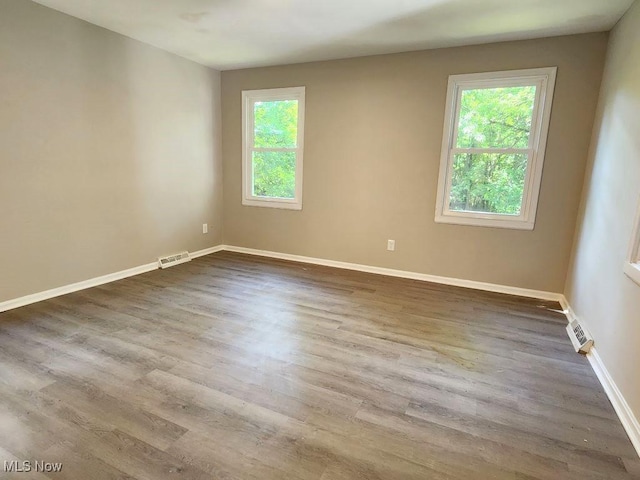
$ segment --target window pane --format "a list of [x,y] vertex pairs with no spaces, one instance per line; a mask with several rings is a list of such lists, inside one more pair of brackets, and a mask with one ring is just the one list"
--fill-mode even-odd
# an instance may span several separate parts
[[479,89],[466,90],[462,91],[461,100],[458,135],[456,146],[460,148],[528,148],[536,90],[535,86],[514,87]]
[[475,154],[465,153],[454,155],[452,170],[452,180],[449,207],[451,211],[467,211],[513,215],[520,215],[528,157],[528,154]]
[[295,182],[296,152],[253,152],[253,196],[280,198],[289,198],[293,199],[295,196]]
[[282,148],[297,147],[298,100],[284,100],[278,101],[255,102],[254,107],[254,147],[277,148]]

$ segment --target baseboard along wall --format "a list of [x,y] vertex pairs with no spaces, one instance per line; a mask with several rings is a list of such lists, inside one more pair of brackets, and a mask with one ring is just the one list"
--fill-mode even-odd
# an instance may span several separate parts
[[[594,345],[586,356],[591,366],[599,380],[637,453],[640,457],[640,423],[634,414],[629,405],[610,374],[596,348],[597,342],[594,338]],[[560,303],[567,318],[568,322],[579,319],[563,294]]]
[[[233,252],[325,266],[422,281],[519,296],[560,302],[563,296],[559,293],[549,292],[475,281],[386,268],[290,254],[229,245],[219,245],[191,253],[191,257],[195,258],[225,250]],[[6,301],[0,303],[0,312],[6,311],[77,291],[93,287],[151,271],[158,268],[157,261],[117,272],[67,285]]]
[[409,271],[344,262],[326,259],[289,254],[228,245],[224,245],[223,250],[228,251],[285,260],[331,267],[402,278],[411,279],[428,282],[492,292],[559,302],[562,297],[560,293],[549,292],[502,285],[456,278],[439,276]]
[[[229,245],[219,245],[191,253],[192,259],[221,251],[227,251],[312,264],[422,281],[486,291],[559,302],[569,322],[576,318],[575,314],[563,294],[448,277],[437,276],[421,273],[332,260]],[[77,291],[108,283],[158,269],[158,261],[91,279],[10,300],[0,303],[0,312],[6,311]],[[640,454],[640,424],[606,368],[596,349],[592,348],[587,357],[592,367],[610,400],[639,456]]]
[[[158,269],[158,261],[150,263],[86,280],[67,285],[32,294],[6,301],[0,303],[0,312],[3,312],[56,297],[97,286],[112,282]],[[217,246],[190,253],[191,257],[195,258],[213,253],[222,250],[222,246]]]

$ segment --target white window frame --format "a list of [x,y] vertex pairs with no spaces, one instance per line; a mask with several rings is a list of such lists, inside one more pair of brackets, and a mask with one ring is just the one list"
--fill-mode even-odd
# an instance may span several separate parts
[[[534,228],[552,106],[557,67],[455,75],[449,77],[445,114],[445,119],[436,205],[435,221],[441,223],[530,230]],[[464,90],[533,85],[537,86],[528,149],[465,149],[454,147],[457,137],[462,94]],[[454,211],[449,208],[452,174],[453,155],[460,152],[483,153],[528,153],[528,158],[521,212],[519,216],[478,212]]]
[[628,276],[636,283],[640,286],[640,202],[637,210],[637,214],[634,226],[632,239],[627,260],[624,266],[624,273]]
[[[243,152],[242,173],[242,205],[286,209],[301,210],[302,206],[304,122],[305,114],[305,86],[297,87],[242,91],[242,102],[243,106],[242,123]],[[256,102],[265,101],[276,101],[279,100],[298,100],[297,146],[290,148],[254,148],[254,106]],[[264,197],[253,195],[253,166],[252,155],[253,151],[292,151],[296,153],[295,179],[295,195],[293,199],[286,198]]]

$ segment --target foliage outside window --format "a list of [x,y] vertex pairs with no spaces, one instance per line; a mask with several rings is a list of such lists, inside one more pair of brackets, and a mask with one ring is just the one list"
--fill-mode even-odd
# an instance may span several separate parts
[[437,222],[510,228],[533,229],[540,185],[556,68],[450,76],[449,82],[436,215]]
[[302,172],[304,105],[305,87],[243,91],[243,205],[294,209],[302,209]]

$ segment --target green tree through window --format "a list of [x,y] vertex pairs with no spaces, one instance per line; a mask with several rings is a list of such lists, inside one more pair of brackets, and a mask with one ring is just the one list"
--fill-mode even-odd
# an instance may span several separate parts
[[246,206],[302,210],[305,98],[305,86],[290,87],[242,91],[243,150],[242,169],[242,204]]
[[529,139],[536,94],[536,86],[515,86],[517,87],[489,88],[462,90],[461,94],[457,136],[453,152],[449,208],[454,211],[470,211],[512,215],[519,215],[521,211],[528,160]]
[[295,194],[296,152],[284,150],[297,148],[298,100],[280,100],[274,101],[254,102],[254,149],[252,158],[253,170],[253,195],[261,197],[294,198]]
[[449,75],[436,205],[435,221],[441,223],[527,230],[534,230],[540,192],[557,70],[556,66],[529,69]]

